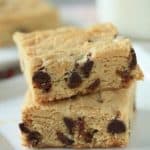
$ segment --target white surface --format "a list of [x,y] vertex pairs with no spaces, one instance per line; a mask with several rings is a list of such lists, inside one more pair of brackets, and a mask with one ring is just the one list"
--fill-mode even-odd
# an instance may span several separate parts
[[0,48],[0,70],[6,69],[6,68],[14,66],[18,64],[18,57],[17,48],[15,47],[11,47],[7,48]]
[[97,4],[99,16],[100,21],[108,22],[112,22],[117,25],[120,31],[120,33],[130,36],[135,36],[133,37],[139,38],[150,39],[150,0],[97,0]]
[[[13,78],[8,80],[0,81],[0,150],[20,150],[25,149],[21,146],[20,141],[20,137],[18,128],[18,124],[20,121],[20,111],[21,105],[23,101],[23,95],[25,94],[26,88],[25,82],[23,76],[17,76]],[[140,43],[140,41],[137,45],[136,43],[134,47],[136,49],[137,57],[138,57],[138,61],[143,70],[145,74],[145,78],[144,82],[140,81],[138,88],[137,97],[137,112],[136,119],[131,139],[131,143],[129,145],[125,150],[129,150],[133,149],[140,150],[149,150],[150,148],[150,89],[149,91],[150,85],[150,44],[144,43]]]

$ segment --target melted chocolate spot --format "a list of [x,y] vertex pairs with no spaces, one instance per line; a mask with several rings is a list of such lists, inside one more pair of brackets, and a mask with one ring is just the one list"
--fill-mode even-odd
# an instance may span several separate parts
[[68,129],[70,134],[73,134],[73,130],[75,126],[75,121],[73,119],[66,117],[64,117],[64,122]]
[[69,138],[61,132],[57,132],[56,134],[59,141],[60,141],[64,144],[67,145],[71,145],[75,142],[73,140]]
[[35,146],[41,141],[42,137],[40,133],[36,131],[32,131],[26,127],[25,123],[21,123],[20,122],[19,127],[21,131],[22,132],[26,134],[28,142],[34,147]]
[[87,89],[87,90],[94,91],[100,84],[100,79],[97,79],[90,85],[89,86]]
[[81,68],[82,74],[83,72],[84,77],[88,78],[92,69],[92,68],[94,64],[95,63],[91,60],[89,59],[88,58],[86,62],[85,62]]
[[120,71],[117,70],[116,74],[117,73],[120,77],[121,75],[123,85],[126,87],[128,84],[133,78],[133,76],[131,76],[129,71],[128,70]]
[[95,130],[85,132],[84,135],[84,141],[87,143],[91,143],[94,135],[97,131],[98,132],[99,131],[95,129]]
[[135,51],[132,47],[130,52],[130,56],[129,60],[130,58],[129,65],[129,69],[133,70],[133,68],[134,70],[137,64],[137,60]]
[[84,133],[85,125],[84,118],[82,117],[83,118],[79,117],[76,122],[76,126],[78,127],[79,135],[83,135]]
[[25,123],[21,123],[20,122],[19,127],[21,131],[21,132],[26,133],[30,133],[30,130],[26,127]]
[[126,131],[126,127],[123,121],[115,119],[114,120],[110,120],[112,121],[108,124],[107,131],[108,132],[113,134],[118,133],[116,134],[122,133]]
[[68,87],[72,89],[75,88],[79,87],[82,82],[82,80],[79,74],[75,71],[73,71],[70,75],[68,79],[67,78],[67,83]]
[[42,137],[40,133],[35,131],[33,132],[29,132],[31,133],[27,135],[29,136],[27,136],[28,140],[34,148],[34,146],[35,146],[41,141]]
[[52,84],[51,86],[51,78],[49,74],[43,71],[39,70],[40,71],[35,72],[32,79],[34,84],[36,88],[43,89],[43,91],[48,92],[51,88]]

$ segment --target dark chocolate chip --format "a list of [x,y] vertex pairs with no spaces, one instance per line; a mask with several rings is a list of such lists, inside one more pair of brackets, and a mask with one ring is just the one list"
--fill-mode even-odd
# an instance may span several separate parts
[[21,132],[26,133],[30,133],[30,130],[26,127],[25,123],[21,123],[20,122],[19,127],[21,131]]
[[118,133],[116,134],[122,133],[126,131],[126,127],[123,121],[115,119],[114,120],[110,120],[112,121],[108,124],[107,131],[108,132],[113,134]]
[[92,91],[96,89],[100,84],[100,79],[96,79],[93,83],[92,82],[90,86],[89,84],[89,87],[86,89]]
[[130,74],[130,71],[126,70],[122,71],[117,70],[116,73],[123,78],[129,78]]
[[88,59],[87,60],[83,65],[81,68],[81,72],[83,73],[84,77],[88,78],[92,69],[92,68],[94,64],[94,62],[92,60]]
[[64,122],[68,129],[70,134],[73,134],[73,129],[75,126],[75,122],[72,118],[66,117],[64,117]]
[[118,71],[118,69],[116,73],[120,76],[121,76],[123,85],[126,85],[124,86],[128,85],[128,84],[133,78],[134,77],[130,75],[130,71],[126,70],[122,71]]
[[129,69],[131,69],[131,70],[135,69],[135,68],[137,64],[137,60],[135,50],[132,48],[131,47],[130,56],[129,61],[130,59],[129,64]]
[[41,141],[42,137],[40,133],[35,131],[31,132],[29,133],[31,134],[28,134],[27,138],[29,142],[30,142],[33,147],[35,146]]
[[84,118],[82,117],[83,118],[79,117],[76,121],[76,125],[78,128],[79,135],[83,135],[84,133],[85,125]]
[[61,132],[57,132],[56,134],[59,141],[60,141],[64,144],[67,145],[71,145],[75,142],[73,140],[69,138]]
[[87,143],[91,143],[92,141],[93,135],[89,132],[85,132],[84,135],[84,141]]
[[49,74],[43,71],[39,70],[40,71],[35,72],[32,79],[34,84],[35,84],[35,87],[41,89],[43,89],[43,91],[48,92],[51,88],[52,84],[51,86],[51,78]]
[[70,75],[67,80],[67,83],[68,87],[72,89],[75,88],[79,87],[82,82],[82,80],[79,74],[75,71],[73,71]]
[[91,143],[94,135],[97,131],[98,132],[99,131],[95,129],[95,130],[88,131],[84,133],[84,141],[87,143]]

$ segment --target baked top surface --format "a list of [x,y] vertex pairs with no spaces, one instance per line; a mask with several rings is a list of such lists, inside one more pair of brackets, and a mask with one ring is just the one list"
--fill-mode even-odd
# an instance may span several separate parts
[[126,39],[114,38],[114,37],[117,33],[117,31],[115,27],[110,24],[105,24],[101,25],[98,25],[88,29],[82,29],[74,27],[64,27],[54,30],[49,30],[42,32],[35,32],[27,34],[19,33],[14,34],[14,39],[18,46],[24,59],[28,59],[30,65],[37,60],[41,61],[41,63],[43,63],[54,65],[60,64],[65,65],[70,65],[74,63],[76,59],[77,60],[83,59],[83,56],[93,53],[92,57],[97,58],[123,57],[128,57],[130,52],[131,46],[130,40]]
[[[42,32],[35,32],[28,34],[15,33],[14,38],[17,44],[21,46],[24,50],[24,54],[29,57],[40,57],[46,60],[49,56],[58,60],[61,60],[62,56],[62,54],[65,61],[70,55],[69,59],[71,60],[71,56],[81,57],[81,55],[98,49],[98,51],[104,52],[109,52],[109,47],[112,47],[113,50],[113,44],[117,43],[120,48],[124,49],[126,50],[121,52],[123,56],[125,51],[127,55],[130,49],[130,43],[128,39],[114,39],[114,37],[117,33],[116,29],[113,25],[109,24],[106,24],[102,25],[98,25],[88,29],[82,29],[74,27],[64,27],[54,30],[50,30]],[[114,55],[122,55],[119,53],[114,53]]]

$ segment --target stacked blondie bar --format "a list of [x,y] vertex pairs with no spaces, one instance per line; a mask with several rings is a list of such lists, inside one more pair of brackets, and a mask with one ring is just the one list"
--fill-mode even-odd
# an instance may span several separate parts
[[68,147],[81,148],[112,147],[122,147],[128,145],[134,111],[136,81],[143,78],[143,74],[138,65],[135,52],[129,39],[119,37],[116,28],[110,24],[100,24],[87,29],[82,29],[75,27],[64,27],[53,30],[29,33],[30,34],[16,33],[13,37],[19,48],[21,67],[29,86],[22,112],[22,121],[19,125],[22,135],[23,145],[30,147]]

